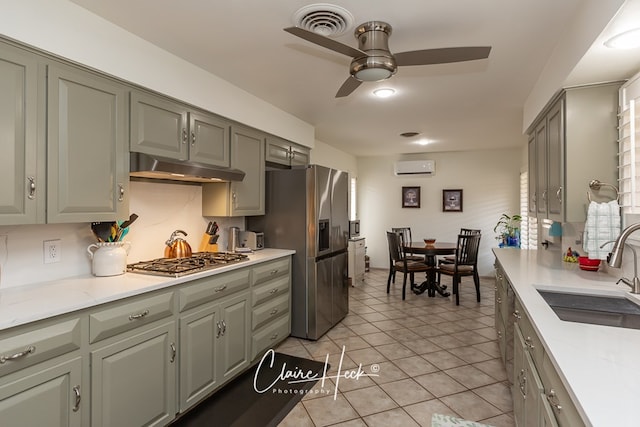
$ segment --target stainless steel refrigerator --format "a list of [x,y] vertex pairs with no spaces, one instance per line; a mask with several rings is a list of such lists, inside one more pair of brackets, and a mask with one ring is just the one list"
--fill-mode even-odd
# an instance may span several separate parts
[[305,167],[266,171],[265,216],[247,217],[247,230],[264,232],[265,247],[289,249],[295,249],[292,266],[292,336],[316,340],[348,314],[348,263],[347,250],[349,229],[348,218],[348,178],[346,172],[315,165]]

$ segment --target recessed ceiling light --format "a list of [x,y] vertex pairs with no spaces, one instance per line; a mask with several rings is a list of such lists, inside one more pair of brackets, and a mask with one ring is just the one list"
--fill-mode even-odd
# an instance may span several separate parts
[[411,131],[412,132],[405,132],[400,134],[400,136],[407,137],[405,138],[410,138],[416,136],[420,134],[419,132],[415,132]]
[[394,90],[390,88],[381,88],[373,91],[373,94],[377,96],[377,97],[384,98],[389,97],[395,94],[395,90]]
[[628,49],[633,48],[640,47],[640,28],[636,28],[619,34],[611,38],[604,43],[607,47],[611,48],[620,49]]

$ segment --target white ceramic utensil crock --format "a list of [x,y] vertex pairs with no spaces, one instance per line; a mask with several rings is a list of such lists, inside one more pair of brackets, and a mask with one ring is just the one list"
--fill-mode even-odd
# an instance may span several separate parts
[[126,270],[128,252],[130,248],[130,242],[100,242],[88,246],[87,250],[92,260],[92,271],[94,276],[112,276],[124,274]]

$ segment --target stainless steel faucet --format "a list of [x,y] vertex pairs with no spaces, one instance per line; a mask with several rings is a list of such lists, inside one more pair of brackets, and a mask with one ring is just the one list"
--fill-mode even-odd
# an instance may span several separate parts
[[622,282],[629,286],[632,290],[631,292],[635,294],[640,294],[640,280],[637,273],[637,255],[635,249],[625,242],[632,233],[640,229],[640,223],[632,224],[626,227],[615,241],[610,255],[608,259],[608,265],[613,268],[620,268],[622,264],[624,246],[628,246],[632,250],[634,258],[634,276],[632,280],[622,277],[624,278],[619,279],[617,283]]

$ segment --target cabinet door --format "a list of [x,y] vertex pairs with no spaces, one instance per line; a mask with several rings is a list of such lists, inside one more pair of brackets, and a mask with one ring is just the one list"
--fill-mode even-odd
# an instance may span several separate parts
[[59,64],[51,64],[48,71],[48,154],[47,221],[51,223],[101,221],[107,221],[125,218],[128,214],[128,161],[125,144],[127,109],[125,86],[93,74]]
[[265,183],[265,165],[264,142],[264,134],[258,131],[238,126],[232,126],[231,143],[231,166],[245,172],[245,178],[240,182],[232,182],[230,186],[231,194],[231,216],[261,215],[265,213],[264,205]]
[[219,340],[217,338],[221,333],[221,328],[217,304],[210,304],[205,308],[183,316],[180,321],[180,412],[184,411],[198,402],[218,386],[215,367],[217,358],[216,354]]
[[547,125],[545,119],[535,129],[536,164],[536,194],[537,214],[538,218],[546,219],[547,213],[547,205],[548,193],[547,188],[548,184],[547,177]]
[[95,427],[99,426],[130,427],[164,425],[174,418],[176,401],[175,332],[175,322],[170,322],[98,349],[91,352],[91,425]]
[[130,151],[139,152],[182,160],[188,159],[188,132],[187,109],[182,105],[167,99],[140,92],[131,92],[131,117],[130,140]]
[[528,174],[529,172],[528,181],[528,212],[531,217],[536,217],[537,213],[537,177],[538,169],[537,171],[536,146],[536,141],[535,134],[530,136],[528,143]]
[[190,140],[189,155],[190,160],[202,163],[224,167],[230,167],[230,148],[229,135],[230,123],[226,120],[210,114],[196,113],[189,113],[189,126],[190,132],[189,136]]
[[513,363],[514,381],[512,388],[513,411],[515,422],[517,426],[525,426],[525,405],[527,394],[527,374],[525,364],[525,348],[524,339],[520,330],[516,326],[514,333],[514,359]]
[[220,319],[221,333],[219,339],[221,339],[221,344],[219,348],[217,365],[219,377],[223,382],[234,376],[248,366],[249,360],[248,348],[250,327],[249,322],[249,312],[248,293],[243,294],[220,303]]
[[309,148],[297,145],[291,145],[290,150],[291,164],[292,166],[303,165],[308,165],[310,162],[310,152]]
[[547,198],[548,218],[560,222],[564,220],[563,210],[563,179],[564,175],[563,166],[564,129],[563,116],[563,100],[560,100],[549,112],[547,116],[547,157],[548,173],[547,177],[548,181],[547,185],[548,189]]
[[57,364],[47,368],[42,367],[48,363],[40,364],[17,375],[11,375],[17,379],[6,381],[6,376],[0,384],[0,423],[4,427],[45,426],[60,427],[81,426],[82,407],[89,408],[82,404],[80,387],[82,366],[81,358],[77,357],[69,361]]
[[291,165],[290,146],[288,142],[276,137],[268,136],[266,138],[266,161],[287,166]]
[[0,115],[0,140],[3,154],[0,158],[0,225],[44,223],[45,167],[45,149],[43,135],[38,129],[44,118],[44,74],[40,75],[36,56],[7,45],[0,44]]

